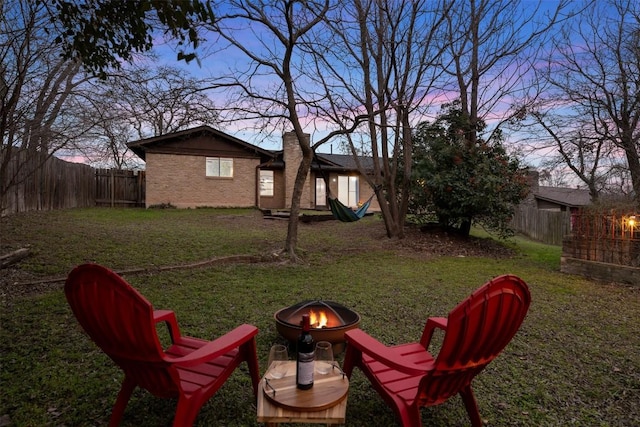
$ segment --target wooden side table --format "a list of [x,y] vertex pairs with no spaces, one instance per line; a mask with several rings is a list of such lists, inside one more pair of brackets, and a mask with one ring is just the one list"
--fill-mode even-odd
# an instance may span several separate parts
[[298,390],[295,383],[296,371],[295,361],[285,362],[287,369],[285,376],[280,379],[271,379],[268,371],[262,379],[259,385],[257,405],[257,421],[265,423],[268,427],[276,426],[280,423],[313,423],[330,425],[335,424],[344,424],[347,403],[348,381],[347,377],[337,368],[325,375],[314,373],[314,386],[308,390]]

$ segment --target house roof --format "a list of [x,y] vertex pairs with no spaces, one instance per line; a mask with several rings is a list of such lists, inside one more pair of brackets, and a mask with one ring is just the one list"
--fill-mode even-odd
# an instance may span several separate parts
[[225,133],[206,125],[197,127],[159,136],[144,139],[127,143],[127,146],[137,155],[144,160],[146,151],[165,144],[178,141],[190,139],[196,136],[203,135],[207,135],[226,140],[256,154],[272,157],[275,155],[272,151],[266,150]]
[[543,200],[571,207],[579,207],[591,204],[591,198],[588,190],[572,188],[552,187],[540,186],[534,193],[534,197]]
[[[312,169],[316,170],[337,171],[347,171],[358,170],[357,164],[355,159],[352,155],[338,154],[333,154],[317,153],[316,157],[318,161],[314,160],[312,163]],[[373,158],[371,157],[359,156],[358,159],[362,168],[366,171],[373,170]]]
[[[161,148],[175,142],[187,140],[204,135],[225,140],[246,150],[264,157],[261,167],[266,168],[281,169],[285,167],[283,159],[283,150],[266,150],[208,126],[205,125],[164,135],[129,142],[127,145],[134,153],[144,160],[147,151]],[[317,153],[312,162],[311,168],[315,171],[339,172],[354,171],[359,170],[353,155]],[[359,160],[361,167],[366,171],[373,170],[373,158],[360,155]]]
[[[356,162],[352,155],[317,153],[312,160],[311,169],[318,172],[338,172],[357,171],[358,169]],[[274,159],[267,161],[259,166],[266,168],[281,169],[285,167],[285,163],[283,159],[283,150],[271,152],[274,154]],[[366,171],[373,171],[373,159],[370,157],[359,156],[359,161],[362,167]]]

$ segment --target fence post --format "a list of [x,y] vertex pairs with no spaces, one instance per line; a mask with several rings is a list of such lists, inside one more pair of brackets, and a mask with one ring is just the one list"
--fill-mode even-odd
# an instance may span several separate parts
[[110,207],[114,208],[115,204],[115,176],[114,169],[110,169]]

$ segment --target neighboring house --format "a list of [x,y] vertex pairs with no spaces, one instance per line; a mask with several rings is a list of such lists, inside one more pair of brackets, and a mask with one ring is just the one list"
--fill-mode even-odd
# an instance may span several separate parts
[[[190,129],[129,143],[128,147],[146,163],[146,206],[170,204],[179,208],[212,207],[257,207],[263,209],[289,209],[296,175],[302,156],[295,133],[289,132],[283,136],[283,151],[266,150],[207,126]],[[356,207],[367,200],[374,192],[360,173],[352,156],[317,153],[304,186],[301,202],[301,209],[327,209],[327,197],[329,193],[347,206]],[[359,158],[362,167],[366,172],[372,165],[372,158]],[[380,210],[374,196],[370,210]]]
[[588,190],[582,189],[571,188],[553,187],[539,186],[537,190],[533,195],[536,201],[538,209],[552,210],[557,211],[575,211],[580,208],[591,204],[591,198]]
[[530,192],[515,211],[510,225],[515,231],[547,244],[562,245],[564,237],[571,232],[573,215],[579,208],[592,204],[587,190],[571,188],[553,187],[540,186],[538,180],[539,176],[537,171],[530,169],[529,174]]
[[588,190],[575,188],[561,187],[540,186],[538,182],[539,176],[538,172],[534,170],[530,170],[529,174],[530,188],[530,192],[526,199],[523,201],[522,205],[535,207],[539,210],[554,211],[565,211],[574,212],[580,208],[591,204],[591,198]]

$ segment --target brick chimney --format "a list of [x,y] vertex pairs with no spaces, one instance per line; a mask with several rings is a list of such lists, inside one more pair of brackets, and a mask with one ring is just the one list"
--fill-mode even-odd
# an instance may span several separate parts
[[535,169],[529,168],[527,172],[528,172],[528,181],[531,192],[537,192],[539,189],[539,172]]
[[[298,169],[302,159],[302,152],[299,145],[297,137],[295,132],[286,132],[283,136],[283,158],[285,165],[285,171],[284,175],[285,185],[285,207],[290,209],[294,185]],[[312,203],[313,199],[313,195],[310,176],[307,175],[300,202],[301,209],[309,209],[315,207]],[[310,142],[310,134],[304,134],[308,144]]]
[[529,168],[527,172],[527,179],[529,186],[529,192],[527,196],[521,203],[522,205],[527,206],[531,206],[536,207],[536,201],[534,196],[539,190],[539,172],[535,169]]

